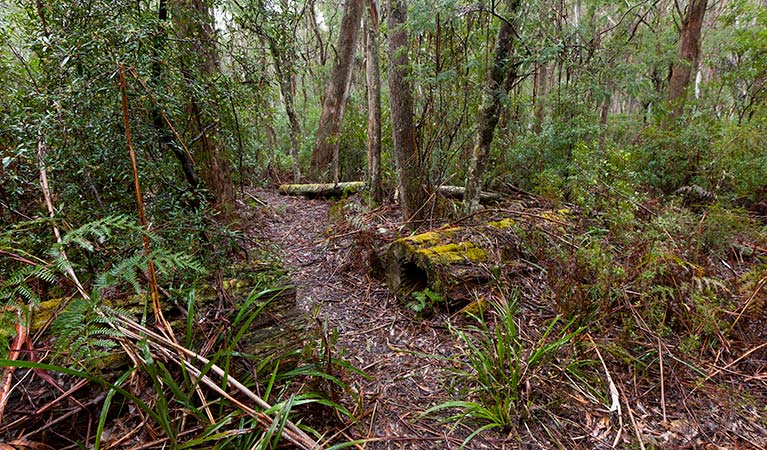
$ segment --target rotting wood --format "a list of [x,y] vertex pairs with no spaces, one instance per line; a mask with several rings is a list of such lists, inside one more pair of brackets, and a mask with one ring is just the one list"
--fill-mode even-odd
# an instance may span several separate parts
[[[248,298],[258,287],[256,281],[248,278],[247,268],[242,268],[243,274],[224,280],[223,287],[227,297],[232,299],[234,314],[241,308],[248,308],[239,326],[223,331],[228,335],[227,342],[234,338],[249,318],[250,314],[258,314],[248,324],[238,343],[238,349],[243,352],[254,355],[263,360],[292,353],[303,348],[312,323],[310,315],[296,304],[296,289],[290,286],[264,291],[263,295],[249,302]],[[33,309],[31,316],[30,331],[34,333],[46,327],[66,305],[68,298],[45,300]],[[143,295],[136,295],[119,299],[101,299],[104,305],[128,312],[136,317],[141,317],[146,299]],[[196,315],[203,317],[213,316],[213,309],[220,307],[216,291],[213,287],[198,291],[195,300]],[[185,319],[171,302],[162,302],[163,313],[179,335],[184,333]],[[105,358],[103,364],[114,367],[128,361],[116,361],[112,358]]]
[[421,299],[429,296],[432,303],[444,302],[451,305],[459,304],[469,299],[473,288],[487,283],[500,273],[501,269],[513,265],[521,252],[516,232],[516,223],[509,218],[473,227],[444,227],[417,235],[399,239],[390,244],[387,251],[386,277],[390,290],[402,300],[409,303],[420,295]]

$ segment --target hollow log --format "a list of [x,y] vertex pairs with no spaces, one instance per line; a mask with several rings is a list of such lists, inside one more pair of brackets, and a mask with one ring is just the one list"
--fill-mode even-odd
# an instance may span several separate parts
[[297,196],[302,196],[310,198],[316,198],[339,197],[345,195],[350,195],[365,189],[365,183],[361,181],[345,182],[321,184],[320,183],[310,184],[284,184],[279,187],[279,192],[283,194]]
[[449,305],[457,305],[470,299],[473,289],[490,281],[500,273],[500,269],[511,264],[521,252],[515,232],[515,222],[509,218],[473,227],[444,227],[417,235],[399,239],[391,243],[387,250],[386,276],[390,290],[402,300],[412,305],[414,301],[421,304],[418,308],[425,307],[424,302],[431,303],[445,302]]

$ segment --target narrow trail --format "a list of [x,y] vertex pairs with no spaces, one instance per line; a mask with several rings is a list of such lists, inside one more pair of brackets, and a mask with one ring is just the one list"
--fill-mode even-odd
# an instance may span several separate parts
[[[282,196],[272,191],[260,190],[254,193],[274,211],[263,232],[265,236],[281,249],[283,260],[297,289],[297,302],[309,312],[319,311],[317,316],[339,332],[334,356],[343,358],[367,374],[369,379],[359,377],[349,380],[361,397],[359,405],[345,405],[351,409],[356,406],[360,426],[347,432],[352,439],[370,438],[364,449],[429,449],[458,448],[463,438],[448,435],[448,429],[431,420],[419,420],[420,414],[428,408],[447,399],[444,386],[447,381],[446,362],[426,355],[451,356],[458,351],[442,319],[427,320],[419,319],[396,302],[382,281],[370,278],[360,270],[351,250],[352,242],[349,237],[327,237],[331,226],[328,216],[331,205],[328,201]],[[478,440],[473,443],[472,448],[517,448],[501,442],[484,445]]]

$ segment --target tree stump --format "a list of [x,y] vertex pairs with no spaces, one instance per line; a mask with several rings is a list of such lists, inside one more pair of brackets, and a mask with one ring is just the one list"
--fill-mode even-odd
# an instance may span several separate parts
[[487,283],[500,274],[500,268],[509,264],[521,253],[515,231],[515,222],[509,218],[473,227],[444,227],[417,235],[399,239],[391,243],[387,250],[386,274],[388,286],[393,293],[416,309],[423,309],[427,303],[445,303],[452,306],[470,300],[474,288]]

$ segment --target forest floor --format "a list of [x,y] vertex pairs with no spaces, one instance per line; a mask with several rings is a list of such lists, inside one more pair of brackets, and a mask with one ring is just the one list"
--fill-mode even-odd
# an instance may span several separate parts
[[[464,400],[454,370],[457,360],[465,359],[465,347],[447,324],[462,328],[472,320],[462,314],[439,312],[427,318],[415,313],[393,298],[382,280],[371,277],[371,264],[375,264],[374,251],[402,231],[391,208],[369,212],[353,226],[344,216],[344,211],[355,210],[354,202],[339,203],[279,195],[273,190],[257,189],[250,192],[266,204],[263,228],[253,231],[257,238],[269,240],[281,249],[282,258],[297,289],[298,303],[338,333],[334,353],[364,372],[367,378],[350,373],[343,375],[353,394],[342,400],[358,420],[342,429],[338,439],[368,439],[356,449],[458,449],[466,436],[483,424],[475,422],[439,421],[450,414],[422,416],[426,409],[449,400]],[[562,448],[731,448],[754,449],[767,448],[767,419],[763,336],[730,341],[732,347],[725,350],[733,364],[726,364],[720,351],[714,358],[687,359],[675,348],[665,348],[666,359],[651,354],[666,342],[611,342],[626,334],[608,327],[604,336],[585,336],[580,339],[581,359],[592,381],[581,383],[566,376],[556,363],[541,372],[527,374],[523,406],[519,406],[518,425],[481,433],[466,446],[471,449]],[[518,322],[523,341],[533,345],[554,313],[536,294],[544,280],[532,272],[519,281],[523,286]],[[620,346],[649,347],[646,366],[626,355],[622,362]],[[754,363],[741,373],[737,364],[750,356]]]
[[[554,298],[557,290],[589,286],[579,269],[568,265],[573,240],[564,239],[557,227],[547,228],[546,211],[552,211],[544,200],[523,195],[486,211],[481,216],[464,218],[460,225],[480,223],[510,214],[528,239],[539,228],[544,239],[536,245],[563,245],[570,252],[565,258],[533,258],[498,275],[496,286],[478,286],[472,298],[485,298],[488,304],[508,303],[516,297],[517,307],[513,312],[514,353],[519,356],[493,373],[501,382],[488,381],[483,392],[477,383],[476,371],[468,365],[472,349],[467,343],[510,335],[495,332],[501,322],[491,307],[484,314],[488,328],[482,333],[476,319],[457,309],[438,308],[419,314],[391,294],[380,275],[381,253],[395,239],[412,232],[399,222],[396,206],[367,210],[356,196],[338,201],[282,196],[275,189],[248,188],[236,214],[251,250],[277,256],[281,269],[288,269],[289,283],[296,288],[296,306],[310,318],[306,347],[316,353],[306,359],[310,363],[333,357],[347,364],[324,364],[325,373],[340,378],[345,388],[334,390],[318,378],[300,379],[289,387],[327,394],[351,413],[352,420],[331,409],[309,404],[295,408],[293,417],[323,434],[321,441],[329,445],[358,441],[354,449],[767,449],[767,308],[763,304],[753,317],[741,317],[725,331],[700,328],[701,336],[685,336],[680,327],[658,330],[645,322],[653,318],[637,292],[620,283],[618,289],[630,294],[600,304],[577,303],[574,307]],[[80,442],[91,442],[94,421],[106,397],[102,388],[90,389],[86,380],[55,373],[54,380],[43,371],[16,370],[16,386],[0,430],[0,448],[32,448],[25,439],[37,439],[51,446],[34,448],[85,448]],[[139,420],[134,407],[113,408],[103,435],[111,435],[102,448],[157,449],[168,440],[147,424],[147,418]],[[453,400],[485,405],[489,416],[506,416],[506,425],[472,434],[489,421],[456,416],[460,410],[451,408],[425,414],[430,408]],[[216,355],[231,348],[211,348],[230,323],[216,307],[194,322],[212,336],[203,347]],[[749,260],[714,261],[737,278],[763,259],[765,243],[751,246],[761,252]],[[694,316],[694,306],[672,298],[663,314]],[[156,392],[138,376],[134,385],[146,404],[160,404]],[[764,275],[741,302],[763,299]],[[572,213],[572,228],[560,232],[583,237],[576,210]],[[246,308],[235,302],[222,304],[236,316]],[[1,439],[23,439],[23,446],[7,447]],[[508,352],[508,346],[481,347],[490,353]],[[509,402],[495,408],[488,393]],[[174,413],[184,417],[184,405],[173,402]],[[509,389],[510,374],[518,374],[518,387]],[[217,283],[220,296],[227,297],[220,275]],[[599,270],[613,262],[596,259]],[[725,277],[712,272],[709,284]],[[671,282],[684,281],[682,275],[670,276]],[[33,347],[46,349],[45,339]],[[641,264],[627,257],[627,266]],[[495,354],[485,355],[491,367]],[[734,306],[722,310],[731,317]],[[592,302],[595,297],[576,293]],[[560,317],[574,318],[568,325]],[[71,395],[73,404],[61,401]],[[663,317],[662,325],[675,319]],[[532,362],[539,351],[546,354]]]

